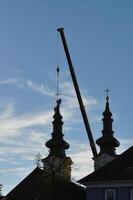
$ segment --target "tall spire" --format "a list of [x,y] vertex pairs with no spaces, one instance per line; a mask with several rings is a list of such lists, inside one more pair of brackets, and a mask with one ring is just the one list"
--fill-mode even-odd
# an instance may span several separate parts
[[65,152],[65,150],[69,148],[69,144],[63,140],[63,136],[64,136],[62,132],[62,127],[63,123],[61,114],[60,113],[60,109],[61,99],[58,99],[56,102],[57,104],[55,108],[54,109],[54,116],[53,114],[54,121],[52,122],[53,124],[53,131],[51,135],[52,135],[52,138],[48,141],[47,141],[45,145],[50,149],[49,157],[50,156],[54,156],[62,158],[66,157]]
[[112,114],[109,107],[109,98],[108,94],[109,90],[106,90],[107,94],[106,99],[105,111],[103,113],[103,120],[102,118],[103,124],[102,137],[100,137],[100,138],[96,140],[96,142],[100,147],[100,152],[99,154],[105,153],[111,156],[115,157],[116,155],[115,148],[119,146],[120,144],[118,140],[114,137],[113,138],[114,131],[112,129],[112,124],[113,120],[112,118]]

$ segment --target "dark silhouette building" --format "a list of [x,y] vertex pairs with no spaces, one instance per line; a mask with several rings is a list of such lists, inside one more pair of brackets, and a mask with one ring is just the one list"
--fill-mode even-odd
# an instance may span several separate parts
[[95,171],[78,181],[82,184],[87,187],[86,188],[87,200],[133,200],[133,146],[121,154],[119,155],[116,154],[115,148],[119,146],[119,142],[113,135],[114,133],[112,129],[112,124],[113,120],[112,118],[112,114],[109,107],[109,98],[107,95],[106,99],[106,103],[105,110],[103,113],[103,120],[102,118],[103,124],[102,137],[96,140],[97,145],[99,145],[100,149],[99,153],[95,159],[94,158],[95,166]]
[[10,192],[5,196],[5,199],[10,200],[45,200],[85,200],[86,195],[84,187],[79,186],[79,184],[77,184],[71,181],[71,168],[72,162],[71,158],[66,156],[65,150],[69,148],[69,144],[63,139],[62,127],[63,123],[61,114],[60,113],[60,109],[61,99],[58,99],[56,103],[58,103],[57,104],[54,110],[54,114],[53,118],[54,118],[53,124],[53,128],[52,137],[49,141],[46,142],[46,147],[50,148],[49,154],[46,158],[42,159],[43,164],[43,168],[41,169],[37,167],[21,182]]
[[87,200],[115,200],[132,200],[133,198],[133,146],[127,150],[120,155],[115,158],[111,161],[106,164],[80,180],[79,183],[80,183],[86,186],[86,188]]

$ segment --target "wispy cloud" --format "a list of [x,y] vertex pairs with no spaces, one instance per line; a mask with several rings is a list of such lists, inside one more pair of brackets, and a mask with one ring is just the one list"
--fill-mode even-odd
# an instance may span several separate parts
[[[79,106],[75,91],[73,86],[72,83],[68,82],[63,82],[65,83],[62,83],[60,87],[61,87],[61,92],[64,102],[65,106],[70,109],[79,108]],[[82,94],[82,96],[83,102],[85,107],[90,110],[94,108],[97,104],[98,103],[96,99],[93,97],[88,95],[87,93],[88,92]]]
[[133,138],[122,138],[118,139],[120,140],[122,145],[132,145],[133,143]]
[[14,168],[9,168],[11,169],[7,168],[9,169],[4,169],[0,170],[2,174],[3,173],[11,173],[22,172],[26,172],[27,169],[24,167],[18,167]]
[[8,68],[10,67],[6,67],[6,70],[20,75],[21,74],[23,74],[23,71],[21,70],[16,69],[12,67]]
[[[28,79],[21,77],[19,78],[12,78],[5,80],[0,81],[0,85],[9,84],[13,85],[21,89],[25,89],[23,88],[26,87],[34,91],[39,94],[48,96],[52,96],[55,97],[53,90],[54,89],[51,89],[47,86],[42,83],[40,84],[38,84],[29,79]],[[64,104],[67,108],[72,109],[78,108],[79,107],[77,99],[72,83],[68,82],[62,82],[60,86],[60,90],[61,96],[64,102]],[[84,104],[85,107],[90,110],[93,109],[94,109],[98,102],[97,101],[94,97],[88,95],[86,91],[86,95],[85,92],[82,96]]]
[[72,171],[72,177],[74,180],[78,180],[83,177],[87,175],[93,171],[94,169],[93,164],[94,166],[94,163],[92,159],[92,155],[91,151],[87,149],[85,143],[83,144],[81,144],[81,146],[84,145],[84,149],[80,149],[80,144],[79,146],[79,150],[74,153],[70,154],[72,158],[73,162]]
[[131,146],[133,145],[133,138],[119,138],[120,143],[120,147],[117,148],[117,153],[120,154],[130,147]]
[[[5,105],[4,106],[4,110],[2,110],[2,112],[0,114],[0,120],[8,119],[9,118],[13,116],[14,112],[14,104],[15,103],[11,102]],[[3,104],[2,107],[3,109]]]
[[43,123],[43,125],[47,124],[50,118],[51,118],[51,114],[53,114],[49,111],[47,112],[43,112],[35,114],[31,113],[31,115],[23,114],[25,115],[19,116],[15,116],[11,118],[3,119],[0,121],[0,133],[1,137],[9,137],[15,135],[16,135],[17,131],[19,134],[20,130],[21,129],[22,129],[38,125],[42,125]]
[[31,89],[40,94],[45,95],[51,96],[55,96],[52,91],[53,90],[51,90],[47,87],[42,84],[39,85],[35,83],[30,80],[26,80],[25,82],[25,86],[26,85]]
[[2,80],[0,81],[0,85],[13,84],[18,82],[18,79],[16,78],[9,78],[11,79]]

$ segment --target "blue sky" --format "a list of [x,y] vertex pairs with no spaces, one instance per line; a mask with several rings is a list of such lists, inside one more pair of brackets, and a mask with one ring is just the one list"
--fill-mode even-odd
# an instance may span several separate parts
[[132,90],[133,78],[133,28],[132,24],[133,18],[133,2],[129,0],[106,1],[104,0],[63,1],[41,0],[8,0],[0,2],[0,100],[0,181],[3,185],[3,195],[8,192],[29,173],[35,168],[35,155],[40,152],[43,158],[48,154],[45,143],[50,137],[52,130],[52,117],[56,99],[54,94],[56,93],[56,67],[60,65],[60,90],[62,101],[62,112],[64,123],[64,132],[66,141],[70,143],[71,147],[67,154],[72,157],[74,164],[72,170],[72,176],[75,181],[93,170],[92,156],[85,131],[68,69],[66,59],[59,34],[56,29],[63,26],[65,29],[65,33],[80,87],[88,115],[93,135],[95,139],[101,136],[102,123],[101,121],[102,115],[105,105],[105,95],[104,91],[107,87],[111,90],[110,97],[110,105],[114,120],[113,127],[115,134],[121,145],[117,152],[119,153],[125,150],[132,145],[133,139],[132,140],[133,127],[132,118],[133,108],[132,104],[133,100]]

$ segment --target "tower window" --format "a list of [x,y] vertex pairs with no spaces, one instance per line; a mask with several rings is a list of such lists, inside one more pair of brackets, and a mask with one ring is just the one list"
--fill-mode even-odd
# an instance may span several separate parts
[[115,193],[115,189],[106,189],[105,192],[105,200],[115,200],[116,198],[115,199],[116,194]]

